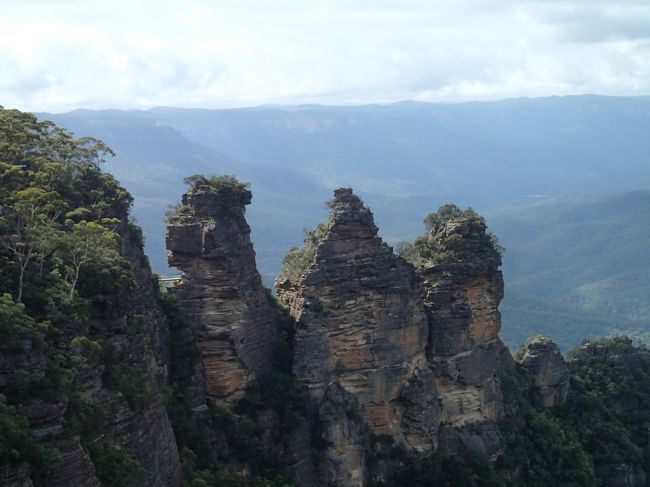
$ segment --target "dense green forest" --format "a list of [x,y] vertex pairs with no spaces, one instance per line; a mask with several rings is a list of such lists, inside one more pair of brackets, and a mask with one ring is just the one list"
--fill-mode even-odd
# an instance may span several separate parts
[[564,351],[574,347],[585,337],[595,337],[624,332],[647,341],[650,328],[650,310],[647,298],[650,294],[650,257],[648,251],[650,244],[650,191],[637,191],[605,197],[577,198],[566,197],[525,209],[512,210],[509,214],[490,220],[490,229],[496,233],[507,248],[504,269],[507,295],[502,308],[504,316],[503,337],[511,347],[520,342],[532,333],[544,332],[557,339]]
[[[33,115],[0,108],[0,350],[6,362],[0,385],[0,458],[3,465],[31,464],[33,480],[46,486],[47,463],[53,452],[41,446],[34,438],[24,417],[17,413],[17,408],[40,402],[47,404],[68,403],[67,413],[71,431],[84,435],[87,423],[83,418],[92,414],[92,408],[79,397],[72,395],[74,379],[88,366],[103,360],[108,379],[134,403],[146,400],[146,386],[138,380],[138,374],[106,359],[107,350],[89,336],[90,301],[96,295],[126,295],[136,289],[132,266],[120,254],[120,228],[131,203],[131,197],[110,174],[101,171],[99,166],[112,152],[104,143],[92,138],[75,139],[71,134],[49,122],[38,121]],[[86,444],[102,479],[120,478],[135,467],[117,445],[100,441]],[[29,358],[19,361],[24,354]]]

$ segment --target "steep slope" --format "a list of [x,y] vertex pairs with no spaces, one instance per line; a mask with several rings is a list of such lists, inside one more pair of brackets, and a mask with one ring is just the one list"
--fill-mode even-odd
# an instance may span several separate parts
[[[127,221],[131,197],[111,176],[101,172],[98,165],[111,150],[95,139],[76,139],[51,124],[37,122],[33,115],[0,109],[0,197],[2,202],[0,218],[0,402],[3,406],[2,444],[11,454],[2,458],[1,484],[12,485],[93,486],[115,482],[125,485],[180,486],[181,470],[174,434],[163,401],[162,390],[168,379],[169,351],[169,326],[155,299],[151,270],[143,252],[141,231]],[[21,444],[16,444],[15,431],[24,436]]]
[[[500,340],[501,318],[498,307],[503,297],[503,279],[500,269],[501,257],[495,244],[488,233],[484,220],[470,211],[462,212],[456,208],[450,216],[443,212],[447,205],[426,218],[432,224],[429,234],[417,240],[415,261],[426,291],[425,306],[432,328],[429,357],[435,371],[445,426],[443,430],[444,442],[441,446],[448,451],[457,451],[467,448],[490,455],[496,454],[502,446],[502,440],[495,424],[504,416],[499,374],[512,367],[509,351]],[[471,424],[481,432],[474,437],[457,429]]]
[[[434,448],[438,415],[431,373],[428,369],[425,352],[429,331],[425,314],[419,302],[421,291],[416,282],[413,269],[400,259],[379,238],[370,212],[349,189],[337,189],[334,194],[326,234],[315,249],[313,262],[303,275],[281,277],[276,284],[279,296],[288,306],[297,323],[294,341],[294,372],[299,382],[307,386],[312,400],[317,406],[326,446],[326,482],[342,485],[365,485],[368,470],[366,452],[369,439],[363,428],[368,427],[373,435],[388,435],[396,444],[407,444],[410,449],[426,452]],[[427,415],[418,417],[418,408]]]
[[255,264],[255,254],[250,239],[250,229],[244,217],[244,209],[251,201],[251,192],[233,178],[223,177],[212,181],[206,180],[197,181],[185,195],[177,214],[170,217],[167,227],[167,244],[170,264],[183,272],[180,282],[172,289],[191,322],[202,358],[206,394],[212,399],[231,403],[242,397],[251,380],[271,371],[272,356],[279,341],[275,315]]

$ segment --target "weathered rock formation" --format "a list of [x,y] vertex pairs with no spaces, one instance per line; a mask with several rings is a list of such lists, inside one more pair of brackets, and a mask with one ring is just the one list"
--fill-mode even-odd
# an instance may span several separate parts
[[301,253],[290,254],[295,262],[303,262],[304,269],[288,269],[276,282],[279,298],[286,303],[295,319],[294,372],[298,380],[309,388],[326,446],[324,471],[325,481],[344,486],[364,486],[369,479],[380,479],[390,473],[391,464],[377,458],[378,442],[411,452],[429,452],[440,447],[453,451],[472,449],[493,455],[503,446],[496,423],[502,411],[498,373],[501,367],[512,365],[509,353],[499,339],[500,317],[497,307],[503,295],[500,258],[481,221],[455,221],[433,230],[431,245],[446,259],[417,269],[397,255],[378,237],[371,213],[350,189],[337,189],[334,195],[329,220],[317,241],[312,236]]
[[187,211],[172,218],[167,227],[167,246],[169,253],[169,263],[183,272],[181,281],[173,290],[190,320],[202,358],[202,364],[205,394],[213,400],[229,404],[240,398],[256,374],[263,374],[271,371],[271,359],[277,339],[275,316],[255,264],[255,254],[250,239],[250,229],[244,217],[245,206],[251,202],[251,192],[241,188],[215,188],[208,185],[195,186],[183,196],[183,206]]
[[500,270],[501,258],[481,218],[472,214],[457,217],[433,225],[427,238],[427,246],[433,250],[432,258],[421,263],[418,268],[426,294],[424,304],[431,326],[431,336],[428,353],[435,375],[443,416],[443,426],[439,445],[446,451],[457,451],[465,447],[493,456],[503,445],[496,423],[503,414],[502,396],[499,381],[499,373],[502,368],[510,368],[513,364],[508,350],[499,338],[501,319],[498,306],[503,297],[503,278]]
[[[277,283],[278,295],[288,304],[296,322],[294,353],[294,372],[298,380],[307,386],[317,408],[327,448],[326,480],[337,485],[364,485],[367,473],[366,454],[368,443],[364,429],[375,435],[389,435],[396,444],[405,444],[422,452],[434,449],[438,410],[426,356],[429,328],[420,300],[421,292],[412,266],[394,255],[391,249],[378,237],[371,213],[349,189],[340,189],[335,192],[327,233],[315,250],[314,262],[298,280],[280,279]],[[426,411],[426,416],[420,417],[420,411]],[[423,389],[420,395],[414,389]]]
[[527,340],[517,358],[517,363],[530,374],[539,390],[544,405],[548,407],[559,405],[565,403],[569,389],[569,369],[556,344],[547,337],[540,335]]

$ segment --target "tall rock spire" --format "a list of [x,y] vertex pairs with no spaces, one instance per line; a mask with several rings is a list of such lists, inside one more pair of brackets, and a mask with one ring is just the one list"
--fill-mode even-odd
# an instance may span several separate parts
[[290,308],[297,321],[294,346],[294,372],[297,379],[308,387],[317,412],[325,443],[326,481],[337,485],[364,486],[371,468],[366,463],[371,435],[391,438],[391,442],[410,450],[431,451],[434,446],[438,412],[431,372],[426,357],[429,326],[421,302],[421,293],[413,267],[397,256],[378,236],[372,213],[350,189],[342,188],[335,191],[328,223],[308,236],[301,255],[296,255],[296,260],[304,263],[301,272],[285,272],[277,282],[278,295]]
[[251,192],[239,182],[227,180],[229,184],[195,184],[183,197],[179,212],[169,220],[167,228],[168,263],[183,272],[180,284],[173,289],[186,313],[190,317],[202,359],[206,395],[213,400],[229,403],[241,397],[246,387],[255,376],[269,372],[275,344],[278,340],[275,318],[255,263],[255,254],[250,238],[250,229],[244,217],[245,206],[251,202]]
[[444,219],[435,213],[431,230],[425,238],[430,257],[418,265],[418,273],[421,277],[426,294],[424,304],[432,328],[429,358],[436,376],[445,426],[441,428],[440,447],[448,451],[467,449],[477,450],[488,455],[495,455],[502,448],[502,440],[496,422],[503,416],[503,400],[500,383],[500,374],[503,367],[512,368],[514,364],[509,352],[498,336],[501,322],[498,306],[503,297],[503,278],[500,270],[501,260],[497,243],[489,233],[482,218],[471,210],[462,211],[452,206],[454,215]]

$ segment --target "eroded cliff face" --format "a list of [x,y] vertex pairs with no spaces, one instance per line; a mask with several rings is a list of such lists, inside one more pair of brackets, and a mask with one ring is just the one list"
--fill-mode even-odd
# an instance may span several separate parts
[[[70,383],[54,391],[39,391],[43,398],[16,399],[16,411],[26,418],[37,444],[51,452],[44,479],[40,479],[41,484],[59,487],[99,487],[100,480],[94,463],[102,453],[91,454],[102,448],[121,449],[127,457],[137,462],[129,479],[132,485],[161,486],[180,486],[181,470],[174,434],[162,400],[161,385],[167,383],[168,353],[168,329],[166,320],[156,302],[151,271],[138,239],[124,218],[119,228],[122,255],[132,266],[137,292],[94,296],[90,302],[86,321],[58,329],[53,345],[59,352],[60,361],[65,354],[76,365],[72,368],[64,362]],[[28,377],[47,377],[53,369],[42,345],[26,339],[19,349],[0,350],[0,389],[16,387],[17,373],[24,371]],[[0,472],[0,484],[8,486],[32,486],[29,467],[24,465],[16,469]],[[115,379],[118,375],[122,378],[137,378],[142,399],[137,405],[131,402]]]
[[523,345],[523,349],[517,358],[517,363],[530,374],[539,390],[543,404],[548,407],[560,405],[566,401],[570,386],[569,375],[569,369],[556,344],[547,337],[541,335],[532,338]]
[[435,445],[435,434],[439,413],[426,356],[429,327],[420,300],[421,291],[412,267],[396,256],[380,239],[371,213],[349,189],[339,189],[335,193],[326,234],[315,250],[314,260],[304,274],[293,280],[289,276],[277,280],[278,295],[289,307],[296,321],[294,345],[294,372],[298,381],[306,385],[316,406],[326,448],[326,481],[339,485],[364,485],[369,470],[366,464],[370,435],[388,435],[395,444],[422,451],[431,451]]
[[325,480],[343,486],[364,486],[368,480],[384,479],[395,466],[385,459],[398,451],[424,453],[440,448],[450,451],[470,449],[493,455],[503,446],[496,423],[502,415],[502,398],[498,377],[500,368],[513,366],[508,351],[499,339],[500,317],[497,307],[503,295],[500,258],[482,222],[470,219],[450,222],[434,229],[429,237],[441,259],[415,267],[397,255],[378,237],[371,213],[350,189],[336,189],[328,223],[318,228],[319,239],[310,236],[301,254],[294,251],[291,258],[304,264],[302,269],[288,269],[276,282],[278,295],[296,320],[294,372],[298,380],[308,386],[325,443]]
[[183,272],[180,283],[172,289],[192,324],[192,329],[200,351],[205,395],[209,398],[227,405],[239,400],[256,375],[268,373],[272,369],[271,358],[278,339],[275,317],[255,264],[255,254],[250,239],[250,229],[244,217],[245,206],[251,202],[251,192],[244,189],[216,189],[207,185],[201,185],[192,189],[182,197],[186,212],[173,217],[167,226],[167,244],[170,264]]
[[434,252],[433,257],[418,266],[418,273],[421,277],[426,294],[424,304],[431,326],[431,338],[428,353],[440,399],[444,425],[441,429],[440,448],[451,453],[466,448],[490,455],[496,454],[502,447],[502,440],[496,424],[503,414],[503,401],[499,380],[500,370],[514,366],[509,352],[499,337],[501,318],[498,307],[503,297],[503,278],[500,270],[501,258],[482,220],[473,216],[459,216],[432,226],[427,244]]

